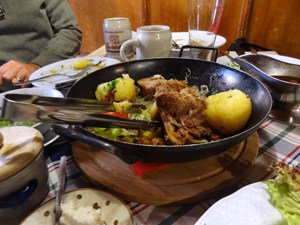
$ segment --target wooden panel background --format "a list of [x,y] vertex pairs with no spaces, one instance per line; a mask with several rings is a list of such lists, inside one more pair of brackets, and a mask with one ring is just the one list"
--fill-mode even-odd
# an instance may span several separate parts
[[103,27],[103,21],[105,18],[116,17],[127,17],[130,21],[133,29],[135,29],[143,24],[143,13],[145,13],[142,8],[143,1],[137,0],[126,0],[126,3],[124,5],[124,0],[69,0],[70,5],[72,9],[78,20],[79,26],[83,32],[83,40],[81,48],[81,54],[84,55],[89,53],[95,50],[100,47],[104,44]]
[[265,47],[269,49],[273,49],[280,54],[296,57],[300,58],[300,0],[254,0],[252,7],[253,8],[248,27],[247,36],[247,40],[256,43]]
[[[299,23],[300,19],[300,0],[226,0],[222,19],[218,33],[227,39],[227,43],[221,48],[225,51],[236,38],[245,37],[247,41],[267,48],[276,51],[281,54],[294,57],[300,58],[300,27]],[[70,5],[78,19],[79,25],[83,32],[83,43],[81,49],[81,54],[87,54],[104,45],[102,25],[104,18],[115,17],[128,17],[130,21],[133,30],[142,25],[155,24],[160,24],[169,25],[172,31],[187,31],[187,0],[125,0],[87,0],[69,0]]]

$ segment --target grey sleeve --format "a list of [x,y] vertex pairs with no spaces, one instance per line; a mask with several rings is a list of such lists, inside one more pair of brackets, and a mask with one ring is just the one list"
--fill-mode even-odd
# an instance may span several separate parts
[[70,7],[67,0],[45,0],[45,6],[46,12],[53,30],[54,34],[53,38],[46,43],[45,47],[39,55],[30,62],[43,66],[57,61],[66,59],[74,57],[78,54],[81,44],[82,37],[82,33],[78,26],[77,20]]

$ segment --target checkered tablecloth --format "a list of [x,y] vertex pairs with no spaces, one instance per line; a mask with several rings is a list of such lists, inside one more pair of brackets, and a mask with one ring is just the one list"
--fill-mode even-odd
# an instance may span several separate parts
[[[270,120],[266,120],[257,131],[259,136],[259,151],[255,164],[248,175],[237,186],[242,187],[248,184],[274,177],[274,174],[269,170],[269,166],[274,162],[284,162],[299,167],[300,157],[300,127],[289,126]],[[211,200],[194,204],[161,207],[136,203],[137,202],[127,202],[137,225],[167,225],[171,224],[182,225],[189,225],[194,224],[201,216],[217,199],[211,199]],[[47,199],[55,197],[55,190],[57,186],[57,172],[60,156],[67,155],[67,187],[66,191],[77,189],[83,187],[88,187],[92,186],[80,171],[75,162],[72,153],[71,145],[67,142],[50,146],[45,149],[46,158],[49,171],[49,185],[50,191]]]

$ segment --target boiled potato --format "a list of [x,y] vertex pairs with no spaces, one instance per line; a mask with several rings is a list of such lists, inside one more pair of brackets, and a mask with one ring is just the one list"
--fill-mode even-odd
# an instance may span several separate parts
[[89,60],[87,59],[80,59],[73,61],[71,66],[72,66],[73,69],[80,70],[85,69],[89,64]]
[[239,90],[235,89],[231,90],[212,95],[207,98],[207,109],[203,112],[209,124],[212,127],[222,134],[226,136],[234,134],[241,130],[246,124],[251,114],[252,108],[251,100],[246,94]]
[[114,80],[100,84],[99,84],[95,93],[97,99],[101,101],[115,101],[117,102],[126,100],[131,102],[135,100],[136,96],[136,88],[134,82],[134,80],[130,78],[128,74],[124,74],[123,76]]
[[148,113],[149,113],[152,120],[156,119],[156,118],[158,115],[158,110],[156,102],[154,100],[153,105],[152,103],[148,109]]
[[115,111],[115,112],[120,113],[126,113],[128,108],[132,105],[132,103],[126,100],[127,101],[118,102],[114,102],[113,104]]

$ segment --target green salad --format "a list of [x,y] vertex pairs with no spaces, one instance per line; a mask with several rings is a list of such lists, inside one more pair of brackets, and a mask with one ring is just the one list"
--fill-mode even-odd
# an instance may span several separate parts
[[[147,131],[140,131],[131,129],[117,128],[109,128],[93,127],[89,127],[89,130],[98,135],[114,140],[123,141],[131,143],[135,142],[136,138],[141,138],[141,136],[148,135],[146,134],[151,132]],[[128,113],[126,116],[131,119],[139,119],[148,121],[151,120],[149,113],[145,110],[142,110],[136,113]]]
[[17,126],[32,126],[36,123],[32,122],[28,122],[14,121],[7,120],[1,117],[0,118],[0,128],[4,127]]
[[[131,143],[137,143],[146,144],[159,145],[163,144],[163,140],[159,137],[162,135],[160,129],[150,131],[146,130],[139,130],[119,128],[111,128],[91,127],[87,127],[91,132],[103,137],[114,140],[126,142]],[[147,107],[145,109],[137,108],[129,108],[126,113],[122,114],[112,112],[111,115],[114,116],[126,118],[139,120],[150,121],[152,116],[149,113],[149,108],[146,106],[151,106],[151,103],[146,101],[141,100],[137,100],[137,102],[141,103]]]
[[233,68],[238,69],[240,69],[240,65],[236,64],[237,63],[228,62],[226,65]]
[[280,212],[286,221],[288,225],[300,225],[300,169],[296,168],[290,168],[287,164],[283,163],[277,164],[272,166],[272,167],[278,175],[276,179],[264,181],[268,186],[268,193],[270,194],[272,203]]

